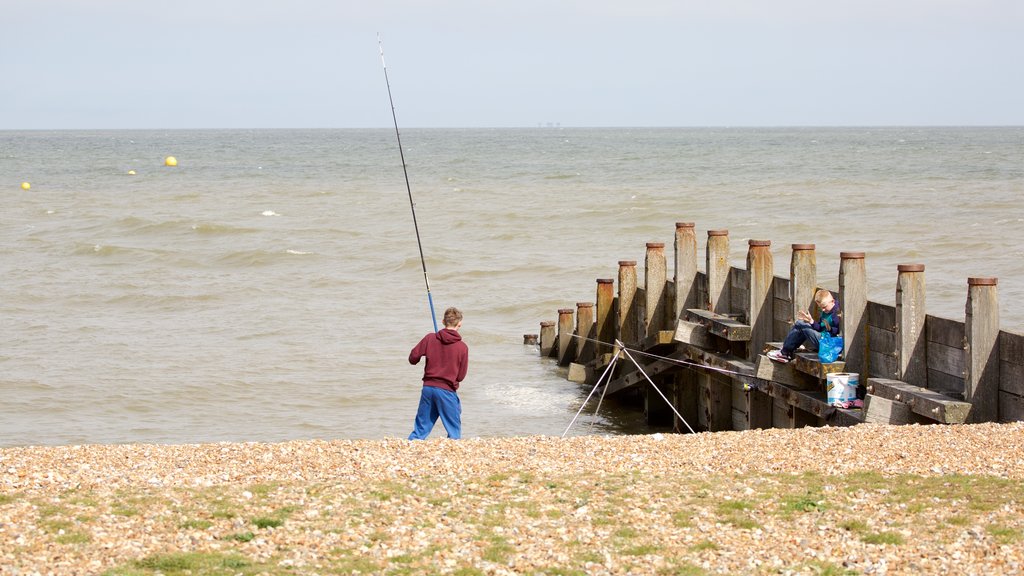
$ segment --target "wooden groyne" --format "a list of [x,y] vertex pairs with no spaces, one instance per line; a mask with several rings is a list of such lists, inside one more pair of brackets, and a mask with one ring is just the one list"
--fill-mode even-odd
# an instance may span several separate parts
[[[863,422],[920,423],[1010,422],[1024,420],[1024,335],[1000,329],[996,278],[968,278],[964,320],[954,320],[926,314],[925,265],[914,263],[897,266],[895,304],[868,301],[865,252],[841,252],[836,295],[843,309],[842,327],[845,349],[840,361],[823,365],[816,353],[802,352],[786,365],[770,361],[764,353],[780,346],[800,309],[818,314],[813,302],[818,276],[814,244],[792,244],[788,276],[776,276],[770,240],[748,240],[745,268],[729,266],[730,242],[728,230],[708,230],[702,272],[694,223],[676,223],[671,277],[664,243],[647,243],[640,282],[637,260],[619,260],[617,278],[598,278],[594,300],[558,310],[557,320],[540,322],[539,353],[568,368],[568,379],[595,387],[603,395],[633,396],[642,404],[649,424],[708,431],[856,424]],[[845,408],[828,403],[826,386],[836,373],[858,374],[863,408]],[[625,349],[636,362],[622,361]]]

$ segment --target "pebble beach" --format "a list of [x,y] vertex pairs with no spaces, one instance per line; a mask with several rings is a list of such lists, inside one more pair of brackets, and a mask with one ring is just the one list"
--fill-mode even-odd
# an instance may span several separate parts
[[0,574],[850,574],[1021,574],[1024,568],[1024,423],[948,426],[857,426],[670,435],[494,438],[413,442],[397,439],[160,445],[138,444],[0,448]]

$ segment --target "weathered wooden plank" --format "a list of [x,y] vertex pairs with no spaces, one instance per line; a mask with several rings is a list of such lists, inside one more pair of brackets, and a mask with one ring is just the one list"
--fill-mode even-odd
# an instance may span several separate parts
[[789,278],[780,276],[775,276],[773,280],[773,294],[776,299],[791,301],[790,288],[791,290],[791,282]]
[[674,294],[673,319],[678,321],[682,316],[682,311],[688,308],[699,308],[697,294],[698,288],[697,255],[697,245],[695,233],[695,224],[691,222],[677,222],[674,248],[675,268],[672,294]]
[[590,361],[595,357],[596,349],[595,336],[596,338],[596,330],[594,318],[594,303],[590,302],[577,302],[576,323],[575,332],[578,337],[576,348],[575,362],[585,364]]
[[881,304],[876,302],[868,301],[867,308],[868,324],[886,330],[894,332],[896,328],[896,311],[895,306]]
[[[639,370],[634,370],[627,373],[624,369],[624,374],[605,383],[605,394],[615,394],[625,389],[647,381],[643,373]],[[664,358],[658,359],[643,365],[643,371],[650,378],[682,368],[680,364],[674,361],[682,357],[682,352],[678,351]],[[628,358],[620,358],[618,362],[632,364]],[[642,361],[637,357],[638,362]]]
[[640,315],[639,311],[641,299],[637,297],[638,288],[637,283],[636,261],[628,260],[618,261],[619,268],[618,273],[617,321],[619,338],[626,346],[634,346],[639,343]]
[[864,422],[869,423],[892,424],[905,424],[935,422],[913,412],[907,404],[871,394],[867,394],[864,401]]
[[926,325],[927,341],[932,342],[941,343],[947,346],[962,349],[964,348],[966,342],[965,327],[965,323],[961,321],[952,320],[927,314],[926,319]]
[[[781,399],[799,410],[791,416],[800,425],[817,425],[824,424],[848,426],[863,422],[862,411],[858,409],[843,409],[829,405],[825,391],[807,391],[795,390],[779,383],[769,383],[765,392],[775,398]],[[804,412],[803,417],[799,412]]]
[[729,238],[727,230],[707,230],[706,259],[706,271],[708,299],[708,309],[715,312],[723,313],[727,312],[730,302],[729,291]]
[[1004,392],[1024,396],[1024,365],[1005,361],[1000,361],[1000,390]]
[[556,324],[554,321],[542,321],[540,324],[540,353],[541,357],[552,357],[557,351],[556,333],[557,335]]
[[742,376],[754,376],[756,369],[756,364],[728,354],[721,354],[686,345],[680,345],[681,349],[672,356],[688,361],[693,364],[698,364],[737,373]]
[[598,355],[610,352],[613,348],[616,322],[615,313],[614,279],[596,279],[595,310],[595,331],[598,342],[596,349]]
[[999,405],[1000,409],[999,422],[1013,422],[1024,421],[1024,397],[1002,391],[999,392]]
[[772,424],[774,428],[779,428],[790,429],[795,427],[795,422],[794,415],[796,409],[792,406],[783,398],[773,397],[773,413]]
[[844,358],[847,364],[847,370],[860,373],[865,371],[865,362],[867,355],[867,279],[865,263],[865,254],[861,252],[842,252],[839,277],[840,301],[843,309],[842,326],[841,330],[844,337]]
[[675,429],[679,432],[688,432],[697,430],[699,426],[698,412],[700,392],[697,372],[693,370],[681,370],[675,372],[675,390],[676,394],[674,400],[677,411],[682,419],[677,418]]
[[648,242],[646,246],[644,275],[645,279],[645,335],[649,336],[666,327],[667,313],[666,298],[667,265],[664,247],[664,243],[654,242]]
[[965,383],[963,378],[954,376],[929,369],[928,376],[929,389],[940,393],[955,399],[963,399]]
[[586,365],[574,362],[569,364],[567,380],[578,383],[586,383],[588,380],[588,375],[592,373]]
[[968,281],[968,294],[965,319],[966,349],[964,373],[965,386],[964,395],[966,400],[971,403],[970,422],[996,422],[999,418],[999,307],[997,291],[997,279],[990,277],[970,277]]
[[[965,351],[960,347],[955,348],[936,342],[928,342],[927,355],[927,366],[930,371],[932,370],[958,377],[963,379],[965,371]],[[936,388],[929,380],[928,388]]]
[[706,417],[709,432],[722,431],[731,429],[732,421],[731,390],[729,386],[712,375],[705,379],[702,388],[702,394],[705,398],[704,406],[707,412]]
[[574,326],[573,309],[570,308],[558,309],[557,340],[557,357],[559,366],[567,366],[575,358],[576,342],[574,331]]
[[674,330],[661,330],[656,333],[649,335],[642,344],[642,349],[649,351],[653,348],[669,344],[673,344],[677,341],[675,339],[676,331]]
[[968,417],[971,407],[970,403],[952,399],[936,392],[900,381],[880,378],[868,378],[867,393],[908,404],[913,412],[924,416],[942,423],[951,424],[964,423]]
[[731,267],[729,276],[730,288],[735,289],[746,290],[750,281],[750,275],[749,270],[736,267]]
[[751,334],[751,327],[726,316],[710,311],[698,309],[687,309],[685,319],[688,321],[702,324],[712,334],[722,337],[729,341],[749,341]]
[[868,339],[868,347],[870,351],[895,356],[897,347],[896,333],[892,331],[868,325],[867,329]]
[[927,383],[926,345],[925,336],[926,310],[925,268],[924,264],[902,264],[898,267],[898,274],[896,295],[897,329],[898,377],[902,382],[925,387]]
[[1018,333],[1002,330],[999,334],[999,356],[1001,361],[1017,364],[1024,365],[1024,335]]
[[774,276],[774,267],[770,240],[756,240],[750,239],[748,243],[748,251],[746,260],[749,283],[749,302],[747,308],[749,312],[749,323],[751,327],[750,344],[748,348],[748,359],[754,361],[767,341],[772,340],[773,326],[773,300],[771,296],[771,289]]
[[756,377],[763,380],[779,382],[791,386],[801,388],[808,388],[817,387],[816,383],[809,383],[802,375],[797,373],[792,363],[788,363],[784,364],[772,361],[764,355],[760,355],[758,359],[756,367]]
[[681,343],[688,344],[700,347],[706,347],[710,346],[710,340],[708,332],[705,326],[700,323],[683,320],[677,322],[676,330],[674,334],[674,340]]
[[747,420],[747,411],[738,409],[734,405],[732,409],[732,430],[740,431],[750,429]]
[[808,311],[814,308],[814,298],[817,285],[816,251],[814,244],[793,244],[790,263],[790,285],[791,289],[790,296],[791,303],[788,312],[791,319],[797,318],[800,311]]
[[870,376],[884,378],[895,379],[898,368],[896,357],[892,354],[884,354],[871,350],[869,353]]

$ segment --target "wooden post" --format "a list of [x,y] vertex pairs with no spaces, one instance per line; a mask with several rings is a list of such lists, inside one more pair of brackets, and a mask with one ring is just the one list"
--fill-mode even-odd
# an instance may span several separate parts
[[610,353],[616,336],[615,332],[614,301],[614,279],[597,279],[596,300],[596,340],[598,340],[596,351],[598,355]]
[[635,346],[639,343],[638,333],[639,323],[635,299],[637,287],[636,261],[619,261],[618,330],[622,343],[629,347]]
[[966,345],[965,380],[964,400],[971,403],[968,421],[972,423],[987,422],[997,422],[999,418],[999,366],[998,349],[999,327],[999,307],[997,295],[997,278],[975,278],[968,278],[968,293],[965,328],[967,340]]
[[595,350],[594,333],[595,326],[594,321],[594,304],[590,302],[577,302],[576,327],[577,343],[576,348],[575,361],[581,364],[585,364],[593,359]]
[[730,308],[729,287],[729,243],[728,230],[709,230],[706,251],[706,271],[708,287],[709,309],[714,312],[722,314],[728,313]]
[[573,352],[575,351],[573,309],[558,309],[558,342],[557,353],[558,365],[563,366],[568,365],[572,360],[574,356]]
[[664,249],[664,243],[652,243],[646,243],[645,266],[645,294],[646,300],[643,338],[656,334],[665,327],[666,307],[666,281],[667,277],[666,260]]
[[814,297],[817,287],[816,248],[814,244],[791,244],[792,250],[790,268],[790,291],[791,307],[789,320],[792,324],[797,317],[797,313],[801,310],[814,314],[816,309],[814,301]]
[[677,222],[676,226],[675,243],[675,271],[674,275],[675,301],[674,316],[670,319],[673,325],[684,316],[686,309],[697,307],[697,246],[694,223],[690,222]]
[[926,333],[925,328],[926,311],[925,306],[925,281],[923,264],[905,264],[898,266],[898,278],[896,295],[897,337],[898,380],[927,389]]
[[553,356],[553,351],[557,351],[555,322],[551,321],[542,321],[540,324],[541,328],[540,333],[540,353],[541,357],[549,357]]
[[680,422],[678,418],[675,419],[675,432],[689,433],[691,428],[695,431],[699,428],[698,408],[700,392],[700,386],[697,373],[693,368],[676,371],[675,392],[674,400],[676,409],[687,423]]
[[860,382],[865,382],[869,372],[866,350],[867,346],[867,279],[864,252],[840,252],[839,288],[839,300],[843,315],[841,322],[841,333],[844,339],[845,371],[860,373]]
[[770,240],[749,240],[746,263],[750,281],[749,288],[749,322],[751,329],[747,358],[748,360],[755,361],[773,335],[773,298],[772,291],[774,276],[773,257],[770,248],[771,244]]

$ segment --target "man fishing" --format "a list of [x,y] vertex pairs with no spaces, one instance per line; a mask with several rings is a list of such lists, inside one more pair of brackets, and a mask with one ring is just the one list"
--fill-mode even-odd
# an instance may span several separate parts
[[444,329],[426,334],[411,351],[409,357],[410,364],[417,365],[422,357],[426,357],[421,395],[413,431],[407,439],[412,440],[427,439],[439,416],[450,439],[461,439],[461,404],[457,393],[460,383],[466,376],[468,365],[468,347],[462,340],[459,330],[462,324],[463,314],[456,307],[449,307],[443,315]]

